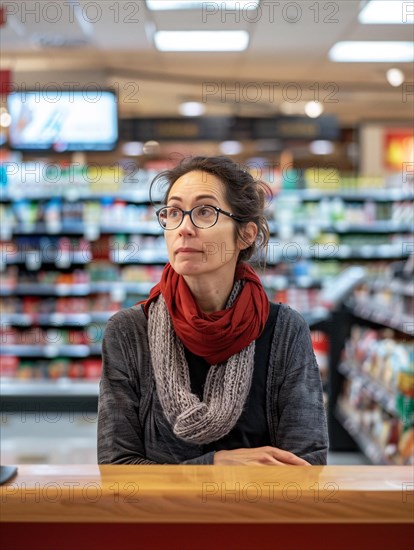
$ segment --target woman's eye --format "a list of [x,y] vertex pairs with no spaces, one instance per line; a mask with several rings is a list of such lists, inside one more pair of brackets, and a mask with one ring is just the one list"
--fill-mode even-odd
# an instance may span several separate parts
[[212,215],[212,210],[213,209],[206,207],[199,209],[199,215],[204,216],[202,217],[207,217]]
[[169,209],[168,210],[168,217],[171,218],[176,218],[180,215],[180,211],[179,209],[171,208]]

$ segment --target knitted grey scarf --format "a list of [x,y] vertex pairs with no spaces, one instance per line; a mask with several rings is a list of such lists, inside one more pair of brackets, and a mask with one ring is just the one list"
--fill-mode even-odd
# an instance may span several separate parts
[[[254,341],[238,353],[230,357],[227,362],[211,366],[206,379],[202,402],[191,390],[189,371],[182,342],[176,336],[164,298],[161,294],[157,301],[150,305],[148,317],[148,332],[149,344],[158,397],[165,415],[172,427],[175,435],[182,440],[199,444],[206,444],[220,439],[229,433],[240,417],[250,389],[254,365],[255,342]],[[230,296],[226,307],[231,307],[241,287],[242,281],[237,281]]]

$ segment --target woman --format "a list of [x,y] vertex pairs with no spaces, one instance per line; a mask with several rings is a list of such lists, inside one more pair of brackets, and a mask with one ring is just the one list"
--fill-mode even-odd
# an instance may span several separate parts
[[183,160],[178,166],[157,176],[153,183],[166,182],[165,206],[157,211],[158,220],[165,231],[169,262],[164,269],[160,283],[153,288],[147,301],[117,312],[107,323],[103,344],[103,371],[100,387],[98,423],[98,463],[131,464],[238,464],[301,465],[326,463],[327,433],[319,370],[312,348],[308,326],[299,314],[285,305],[270,303],[256,274],[245,261],[267,244],[269,232],[264,210],[266,187],[232,161],[223,157],[196,157]]

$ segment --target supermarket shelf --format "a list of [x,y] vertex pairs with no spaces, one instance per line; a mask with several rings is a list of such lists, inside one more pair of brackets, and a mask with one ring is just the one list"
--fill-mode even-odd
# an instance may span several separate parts
[[405,281],[400,279],[393,279],[389,281],[374,281],[371,286],[371,288],[374,292],[389,291],[393,293],[399,294],[407,296],[414,296],[414,282]]
[[49,296],[53,295],[60,296],[85,296],[91,294],[91,285],[87,284],[55,284],[57,285],[36,283],[28,284],[24,283],[22,284],[17,284],[16,286],[7,288],[3,287],[0,290],[0,296],[18,295]]
[[[318,244],[302,247],[295,242],[287,243],[282,247],[278,242],[269,242],[269,251],[267,263],[270,267],[282,261],[295,261],[301,258],[319,260],[337,260],[360,259],[370,260],[381,259],[397,259],[409,257],[409,250],[404,250],[403,246],[390,244],[354,246],[344,245],[338,245],[334,243]],[[0,264],[7,265],[24,263],[29,267],[33,265],[52,264],[62,268],[69,267],[73,264],[87,264],[92,260],[90,251],[85,250],[68,254],[57,254],[55,258],[40,255],[40,251],[31,251],[27,253],[17,252],[13,254],[4,252],[0,253]],[[166,252],[160,252],[154,249],[141,249],[132,243],[118,250],[113,251],[111,261],[116,264],[157,265],[163,265],[169,260]]]
[[102,353],[102,344],[98,343],[100,344],[91,344],[89,347],[90,355],[101,355]]
[[87,250],[75,252],[71,251],[66,254],[61,251],[56,251],[55,257],[47,255],[41,254],[40,250],[31,250],[26,252],[19,252],[13,253],[1,251],[0,254],[0,264],[6,265],[23,264],[30,267],[34,265],[36,269],[39,265],[46,264],[53,264],[62,268],[68,267],[73,264],[88,264],[91,260],[91,256],[89,251]]
[[[67,201],[76,201],[81,200],[90,201],[111,198],[133,203],[139,203],[150,204],[149,195],[149,178],[134,181],[135,185],[139,183],[141,190],[125,188],[115,189],[113,182],[107,184],[109,188],[107,192],[91,192],[89,188],[85,188],[85,182],[70,181],[60,186],[55,185],[46,191],[33,189],[31,192],[27,187],[23,190],[13,186],[9,191],[1,191],[0,196],[0,202],[11,202],[22,199],[33,200],[48,200],[52,198],[60,198]],[[275,196],[286,196],[293,195],[304,201],[318,201],[323,198],[339,198],[350,201],[365,201],[369,200],[380,202],[414,200],[414,193],[397,189],[377,189],[373,188],[364,190],[320,189],[282,189]],[[104,181],[100,187],[105,187]]]
[[[60,268],[67,268],[74,264],[78,265],[87,264],[92,261],[89,251],[77,252],[71,254],[67,256],[53,258],[45,256],[40,256],[40,251],[32,251],[27,254],[23,253],[10,254],[0,253],[0,265],[6,265],[25,264],[30,269],[38,269],[39,265],[52,264]],[[120,249],[114,253],[111,259],[112,263],[119,264],[152,265],[152,264],[163,265],[168,261],[167,255],[161,254],[152,249],[136,249],[137,258],[132,257],[134,251]],[[137,248],[132,243],[130,248]],[[128,248],[127,244],[124,248]]]
[[96,293],[122,292],[147,295],[156,283],[148,282],[96,282],[88,284],[59,284],[55,285],[49,284],[19,284],[14,287],[4,287],[0,288],[0,296],[20,295],[45,296],[86,296]]
[[329,310],[324,308],[315,308],[314,310],[310,311],[301,312],[302,317],[303,317],[310,327],[328,320],[330,316]]
[[136,223],[132,225],[96,225],[86,224],[82,222],[63,222],[61,225],[51,226],[44,223],[38,223],[31,226],[24,226],[20,225],[10,228],[10,232],[16,235],[81,235],[91,235],[98,236],[101,234],[114,234],[119,233],[126,234],[163,235],[163,230],[159,225],[152,222],[146,222]]
[[0,407],[4,419],[9,414],[20,415],[24,423],[26,414],[30,415],[34,414],[37,421],[55,422],[60,419],[62,414],[68,414],[70,419],[74,419],[74,414],[82,412],[83,418],[95,423],[98,405],[99,380],[73,380],[66,378],[61,378],[54,380],[18,380],[11,378],[0,378],[0,393],[2,397]]
[[354,315],[363,319],[377,323],[399,331],[410,336],[414,336],[414,323],[411,316],[402,314],[391,310],[387,310],[386,307],[376,305],[371,298],[371,300],[365,299],[361,299],[357,300],[348,300],[347,305],[351,310]]
[[363,373],[356,368],[346,363],[341,363],[338,368],[339,372],[349,379],[354,380],[359,380],[362,382],[364,391],[375,401],[381,405],[389,414],[397,416],[397,411],[395,405],[395,397],[379,382],[368,375]]
[[[369,224],[357,224],[349,222],[324,223],[317,219],[309,219],[305,222],[294,222],[292,225],[294,231],[302,231],[308,228],[322,232],[345,234],[350,233],[361,234],[378,234],[401,233],[410,233],[414,232],[414,227],[413,223],[407,222],[396,222],[387,220],[381,221],[376,221]],[[276,222],[269,222],[269,226],[271,233],[277,233],[281,226]],[[283,228],[290,224],[284,223]]]
[[385,244],[375,245],[371,245],[351,246],[343,244],[330,243],[322,244],[316,244],[302,247],[296,243],[287,243],[283,246],[279,243],[275,243],[269,242],[269,252],[267,260],[267,265],[272,266],[276,265],[282,261],[296,261],[300,259],[327,260],[347,260],[351,259],[372,260],[381,260],[406,258],[410,255],[409,251],[404,249],[402,245]]
[[6,325],[26,326],[30,326],[34,324],[38,325],[69,326],[85,326],[91,323],[107,322],[108,320],[115,312],[94,312],[87,314],[60,313],[40,314],[14,314],[2,313],[1,315],[2,323]]
[[343,406],[338,401],[335,411],[335,415],[337,419],[344,428],[351,436],[355,441],[361,450],[369,459],[374,465],[393,465],[394,463],[391,459],[386,456],[380,446],[376,442],[372,440],[370,436],[363,431],[358,423],[353,420],[346,412]]
[[49,344],[44,346],[38,345],[5,345],[1,347],[0,355],[5,356],[30,357],[40,357],[49,358],[62,356],[69,357],[87,357],[96,354],[94,350],[95,346],[81,345],[57,345]]
[[51,396],[97,396],[99,391],[99,381],[76,381],[66,378],[62,378],[55,380],[30,380],[29,382],[24,380],[18,380],[11,378],[0,378],[0,392],[2,396],[28,396],[32,397]]
[[[138,256],[137,258],[129,257],[133,254],[129,251],[121,250],[116,253],[112,259],[112,262],[118,264],[124,264],[147,265],[165,265],[168,261],[168,257],[166,253],[160,253],[153,249],[142,249],[137,252]],[[125,253],[125,257],[123,257],[123,253]]]
[[70,182],[70,187],[63,189],[55,186],[46,192],[41,192],[37,191],[31,192],[22,192],[16,187],[11,193],[4,192],[0,193],[0,202],[12,202],[23,199],[37,201],[49,200],[53,198],[58,198],[69,202],[82,201],[98,201],[110,198],[126,202],[140,204],[151,204],[149,197],[149,185],[147,189],[138,191],[114,190],[113,188],[104,193],[93,193],[88,190],[76,187],[76,182]]
[[324,285],[324,280],[321,278],[314,278],[308,275],[298,275],[294,276],[278,275],[261,275],[261,280],[264,287],[269,290],[273,291],[295,288],[295,289],[320,288]]
[[90,293],[99,293],[112,292],[118,290],[123,291],[127,293],[142,294],[147,295],[156,283],[157,282],[143,282],[145,281],[129,282],[116,281],[112,282],[95,282],[90,284]]
[[354,190],[345,191],[341,190],[318,190],[305,189],[301,190],[283,190],[278,194],[289,195],[294,195],[304,201],[319,201],[324,198],[340,198],[346,201],[356,202],[361,201],[389,202],[396,201],[407,201],[414,200],[414,193],[410,192],[402,191],[398,189],[373,189],[356,191]]

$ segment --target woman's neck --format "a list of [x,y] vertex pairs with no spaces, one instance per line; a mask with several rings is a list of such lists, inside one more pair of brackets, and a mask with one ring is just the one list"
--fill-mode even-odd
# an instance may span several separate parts
[[234,285],[234,278],[227,280],[213,280],[207,273],[205,278],[199,276],[195,277],[187,276],[183,276],[194,297],[198,305],[203,312],[207,314],[222,310],[224,309]]

